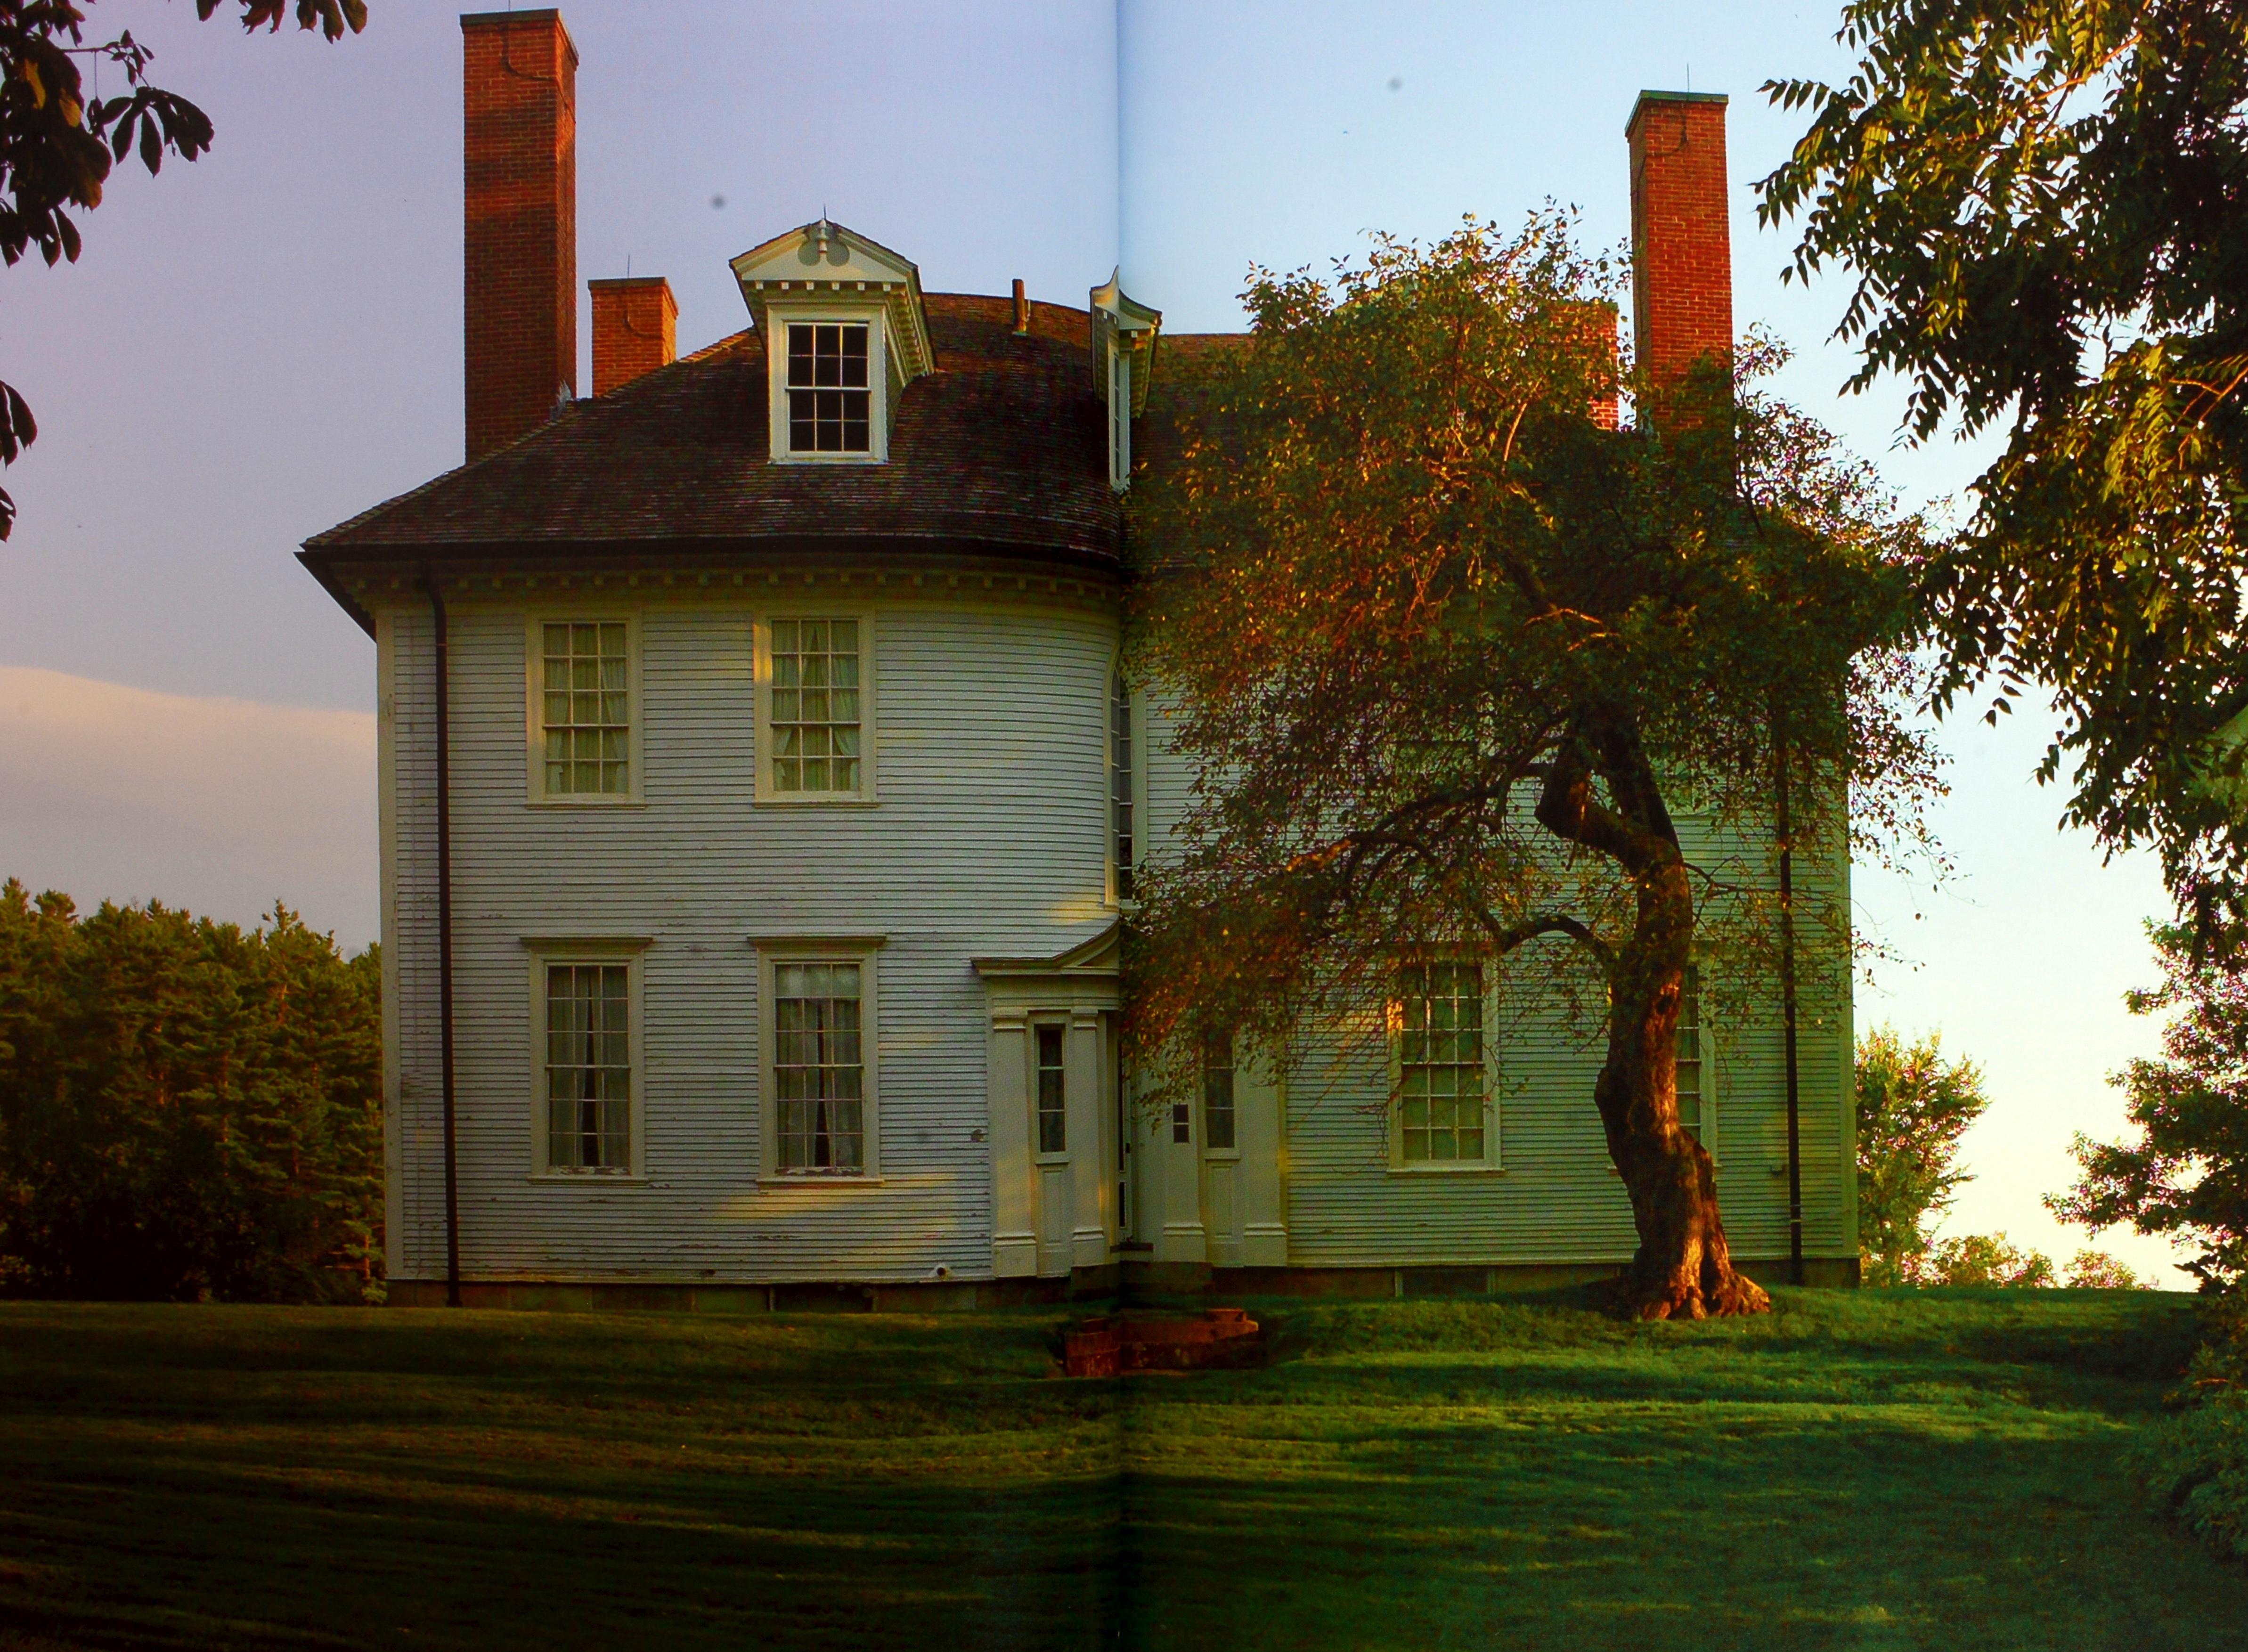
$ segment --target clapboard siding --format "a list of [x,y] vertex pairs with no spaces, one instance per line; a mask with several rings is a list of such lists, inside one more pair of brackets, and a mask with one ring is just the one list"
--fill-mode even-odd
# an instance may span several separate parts
[[[833,609],[873,615],[879,805],[827,808],[755,806],[752,604],[641,600],[642,807],[554,809],[525,803],[525,601],[453,602],[454,896],[462,1265],[469,1276],[737,1281],[989,1276],[991,1265],[985,997],[972,957],[1053,954],[1099,933],[1114,916],[1103,908],[1106,686],[1117,626],[1101,609],[867,600],[855,593]],[[758,1185],[761,1131],[757,957],[750,936],[886,936],[877,958],[880,1185]],[[532,1182],[531,973],[525,937],[642,936],[644,1183]],[[396,1102],[405,1231],[394,1239],[401,1275],[432,1278],[443,1262],[435,962],[434,758],[428,614],[404,607],[387,614],[396,800],[387,941],[398,952]]]
[[[1544,973],[1527,957],[1499,983],[1502,1035],[1496,1059],[1499,1169],[1485,1173],[1397,1172],[1390,1168],[1388,1050],[1381,1037],[1307,1038],[1287,1078],[1285,1162],[1290,1260],[1303,1266],[1502,1264],[1627,1260],[1636,1244],[1628,1199],[1609,1160],[1591,1094],[1600,1060],[1596,1030],[1573,1024],[1550,1002],[1520,1003],[1504,983]],[[1847,964],[1836,952],[1831,915],[1847,912],[1847,865],[1838,854],[1799,855],[1796,872],[1807,976],[1823,963],[1826,992],[1806,992],[1799,1017],[1799,1153],[1806,1256],[1854,1257],[1856,1248],[1849,1079],[1852,1035]],[[1718,1190],[1730,1240],[1740,1257],[1774,1258],[1788,1253],[1784,1043],[1777,988],[1767,980],[1713,1026]],[[1190,804],[1190,771],[1162,737],[1167,720],[1153,704],[1147,712],[1148,772],[1145,785],[1152,853],[1162,854]],[[1765,845],[1737,833],[1697,832],[1689,822],[1682,831],[1689,857],[1719,879],[1769,889],[1775,874]]]

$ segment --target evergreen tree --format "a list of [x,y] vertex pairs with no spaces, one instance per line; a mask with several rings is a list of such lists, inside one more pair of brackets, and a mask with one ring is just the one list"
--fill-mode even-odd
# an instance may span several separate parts
[[347,1277],[364,1292],[380,1276],[381,1189],[380,963],[374,948],[350,960],[278,904],[266,926],[249,932],[162,907],[103,907],[82,920],[67,897],[50,892],[35,901],[12,879],[0,891],[0,1283],[41,1294],[113,1298],[300,1299],[333,1293]]

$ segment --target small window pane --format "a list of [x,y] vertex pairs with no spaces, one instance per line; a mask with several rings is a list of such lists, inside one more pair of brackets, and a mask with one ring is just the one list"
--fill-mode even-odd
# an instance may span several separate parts
[[792,323],[788,324],[787,386],[790,451],[803,453],[864,453],[871,451],[871,395],[869,373],[869,326],[864,323]]
[[545,624],[542,627],[543,661],[541,690],[545,790],[549,795],[618,795],[630,792],[630,708],[627,627],[620,621]]
[[1703,1043],[1698,972],[1696,966],[1689,965],[1684,971],[1676,1034],[1676,1085],[1677,1115],[1681,1128],[1698,1140],[1702,1138],[1704,1100]]
[[618,1174],[629,1170],[631,1078],[627,967],[616,964],[553,964],[546,969],[548,1165],[552,1169]]
[[1400,970],[1394,1023],[1398,1028],[1401,1156],[1408,1162],[1475,1162],[1484,1157],[1484,1119],[1486,1088],[1482,1043],[1483,1004],[1480,967],[1473,964],[1441,964]]
[[860,964],[839,962],[776,964],[774,1078],[778,1121],[778,1163],[782,1171],[802,1174],[859,1174],[865,1169],[864,1060]]
[[1210,1035],[1204,1042],[1203,1084],[1205,1147],[1211,1149],[1232,1149],[1235,1146],[1234,1061],[1230,1035],[1220,1033]]
[[1136,853],[1133,804],[1133,753],[1129,691],[1121,673],[1113,677],[1111,703],[1111,827],[1116,894],[1119,901],[1134,899]]
[[860,681],[859,624],[853,620],[774,620],[771,630],[770,721],[773,753],[771,785],[778,792],[851,794],[860,790],[861,709],[857,686]]
[[1035,1030],[1036,1061],[1036,1109],[1039,1153],[1058,1154],[1066,1151],[1066,1097],[1063,1028],[1054,1025],[1038,1025]]

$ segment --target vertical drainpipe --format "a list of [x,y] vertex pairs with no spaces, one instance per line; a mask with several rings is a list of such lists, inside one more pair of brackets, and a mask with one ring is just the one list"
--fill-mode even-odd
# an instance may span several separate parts
[[1776,743],[1776,822],[1779,849],[1781,957],[1780,963],[1783,1004],[1789,1217],[1790,1283],[1799,1286],[1805,1282],[1799,1138],[1799,1110],[1798,1012],[1792,878],[1792,848],[1787,750],[1784,737]]
[[435,580],[425,567],[422,579],[431,601],[434,627],[436,780],[439,970],[443,1173],[446,1242],[446,1300],[448,1307],[462,1306],[457,1195],[455,1042],[449,815],[449,618]]

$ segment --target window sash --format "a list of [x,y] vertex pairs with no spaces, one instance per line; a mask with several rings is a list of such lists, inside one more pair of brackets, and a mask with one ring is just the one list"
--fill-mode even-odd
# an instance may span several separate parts
[[541,722],[545,792],[550,796],[619,795],[630,792],[630,649],[628,627],[624,620],[551,621],[542,625]]
[[1067,1151],[1066,1071],[1064,1029],[1060,1025],[1043,1025],[1034,1027],[1035,1053],[1035,1111],[1039,1154],[1059,1155]]
[[1128,485],[1131,464],[1131,360],[1128,355],[1113,346],[1110,361],[1108,404],[1110,482],[1113,488],[1121,490]]
[[771,750],[768,761],[772,791],[783,794],[854,795],[862,790],[864,774],[861,627],[856,618],[778,618],[770,622],[768,724]]
[[1472,963],[1441,963],[1401,970],[1393,1014],[1399,1085],[1399,1138],[1401,1159],[1409,1164],[1483,1162],[1486,1156],[1486,1076],[1484,1045],[1484,1005],[1481,967]]
[[1135,858],[1132,727],[1130,694],[1122,675],[1114,676],[1111,700],[1111,825],[1115,894],[1120,901],[1134,899],[1135,893]]
[[871,451],[870,326],[862,322],[788,322],[786,384],[791,451],[803,453],[866,453]]
[[1235,1068],[1231,1036],[1225,1033],[1213,1033],[1203,1041],[1203,1084],[1204,1146],[1207,1150],[1230,1151],[1236,1148]]
[[866,1169],[866,1113],[862,970],[856,962],[790,962],[774,965],[774,1089],[778,1120],[777,1166],[785,1175],[864,1175]]
[[1699,975],[1697,967],[1689,964],[1683,974],[1678,1018],[1675,1032],[1676,1110],[1681,1128],[1702,1141],[1707,1096]]
[[547,1167],[551,1171],[620,1174],[630,1171],[632,1081],[629,967],[615,963],[551,963],[545,969]]

